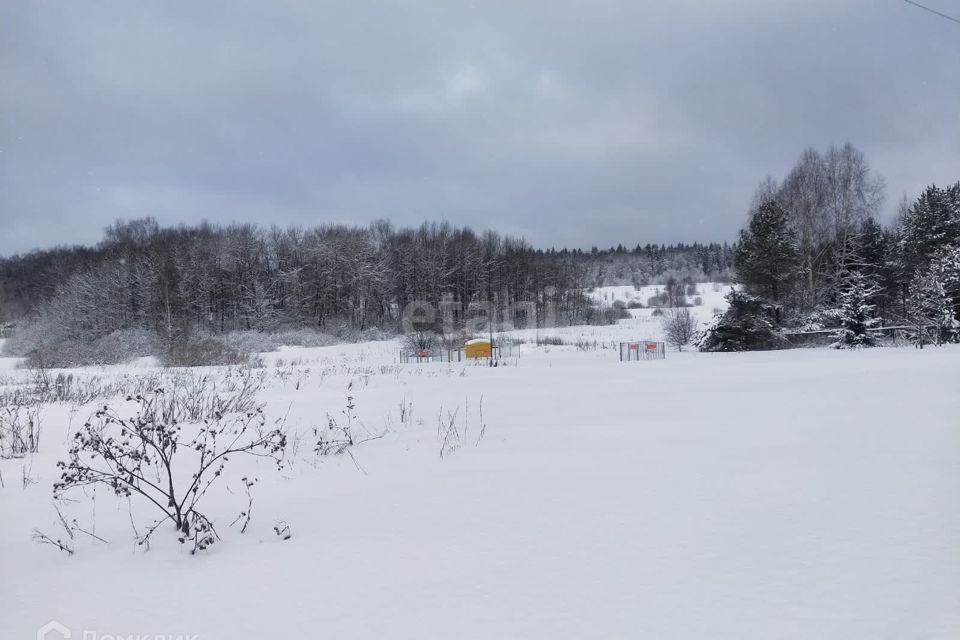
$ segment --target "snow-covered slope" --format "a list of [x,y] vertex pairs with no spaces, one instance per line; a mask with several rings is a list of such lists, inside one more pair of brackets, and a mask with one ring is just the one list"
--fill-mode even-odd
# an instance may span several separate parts
[[[531,342],[548,337],[556,337],[569,344],[603,342],[610,346],[617,342],[650,339],[663,340],[662,317],[655,315],[657,309],[647,306],[650,299],[664,291],[662,286],[652,285],[638,288],[631,286],[613,286],[596,288],[589,291],[588,295],[598,303],[610,305],[618,301],[625,304],[636,303],[643,304],[643,308],[627,309],[632,318],[617,321],[617,326],[577,326],[539,329],[527,329],[512,331],[506,334]],[[695,296],[687,296],[687,303],[691,305],[690,310],[696,319],[700,328],[704,327],[713,317],[716,312],[725,310],[728,304],[724,297],[732,286],[718,283],[698,283]],[[698,297],[701,304],[696,304]]]
[[[93,407],[46,406],[41,451],[32,459],[0,461],[5,487],[0,490],[0,639],[33,638],[37,628],[55,618],[80,638],[86,629],[102,635],[196,635],[199,640],[350,638],[460,638],[856,639],[897,638],[953,639],[960,636],[960,436],[957,423],[960,348],[727,354],[669,353],[666,361],[619,363],[615,351],[522,347],[520,358],[497,368],[458,364],[395,365],[397,343],[287,350],[269,357],[273,366],[262,397],[269,417],[288,415],[292,464],[280,476],[249,460],[236,459],[224,492],[211,499],[210,511],[224,540],[199,556],[189,556],[169,532],[159,532],[147,554],[134,546],[127,503],[100,489],[95,500],[64,504],[64,512],[110,543],[79,535],[72,558],[30,541],[32,529],[58,532],[49,494],[70,424],[77,425]],[[316,458],[311,429],[343,411],[350,394],[364,431],[385,437],[356,447],[352,456]],[[228,524],[246,504],[237,479],[246,473],[258,476],[251,529],[242,535]],[[439,423],[453,415],[460,446],[440,457]],[[291,525],[292,538],[283,542],[271,529],[279,519]],[[133,519],[141,528],[154,514],[134,502]],[[614,339],[621,327],[609,327],[601,339]]]

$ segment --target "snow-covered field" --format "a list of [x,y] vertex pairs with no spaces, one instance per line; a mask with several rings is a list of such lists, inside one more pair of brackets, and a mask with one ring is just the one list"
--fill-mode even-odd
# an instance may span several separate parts
[[[627,309],[632,318],[618,321],[617,326],[575,326],[544,329],[525,329],[508,332],[513,336],[535,343],[538,338],[556,337],[569,344],[599,342],[611,348],[619,341],[663,340],[662,318],[655,315],[656,309],[646,306],[650,298],[663,292],[665,287],[654,285],[637,288],[630,286],[609,286],[592,289],[587,293],[591,298],[602,304],[610,305],[617,301],[627,304],[633,302],[643,304],[643,308]],[[728,304],[724,297],[732,286],[718,283],[698,283],[696,295],[687,297],[687,303],[691,305],[690,310],[702,329],[713,317],[715,312],[725,310]],[[696,304],[696,298],[700,298],[700,304]]]
[[[77,492],[62,513],[109,543],[78,534],[73,557],[30,540],[34,528],[56,535],[59,526],[50,495],[69,430],[85,420],[94,407],[45,406],[40,452],[32,458],[0,461],[0,639],[31,639],[48,620],[59,620],[79,639],[85,631],[116,636],[196,635],[197,640],[351,638],[525,638],[955,639],[960,630],[960,347],[845,352],[817,349],[741,354],[668,353],[666,361],[620,363],[614,350],[523,346],[519,358],[496,368],[458,364],[396,365],[397,343],[371,343],[270,353],[262,399],[271,418],[287,415],[289,466],[279,475],[267,465],[238,458],[208,508],[223,541],[194,557],[161,528],[148,553],[135,546],[128,503],[99,488],[92,503]],[[384,436],[354,447],[351,455],[320,457],[313,453],[312,428],[343,417],[349,394],[356,406],[357,432]],[[245,535],[229,525],[246,503],[238,478],[255,474],[253,520]],[[609,342],[659,324],[575,329]],[[81,372],[108,378],[156,373],[148,367]],[[0,361],[2,384],[11,385],[28,375]],[[156,515],[134,502],[132,518],[141,531]],[[272,529],[279,520],[289,524],[293,537],[282,541]],[[452,418],[457,438],[439,455]],[[706,318],[718,302],[705,297]]]

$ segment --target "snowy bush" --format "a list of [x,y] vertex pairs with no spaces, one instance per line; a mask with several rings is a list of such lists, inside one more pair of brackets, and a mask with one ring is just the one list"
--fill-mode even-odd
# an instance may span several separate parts
[[246,364],[250,362],[250,354],[239,349],[229,344],[223,339],[211,336],[201,336],[188,338],[175,342],[167,353],[163,354],[162,361],[165,366],[176,367],[215,366]]
[[24,362],[27,367],[36,368],[63,368],[76,367],[94,364],[98,364],[95,349],[89,344],[67,341],[58,341],[56,342],[45,342],[29,351]]
[[195,375],[192,371],[179,372],[150,389],[161,393],[161,397],[151,404],[156,414],[155,419],[166,423],[195,422],[212,419],[231,413],[252,413],[260,408],[256,395],[265,383],[265,371],[241,367],[231,367],[215,375]]
[[428,352],[437,347],[440,341],[439,335],[432,331],[424,330],[410,333],[405,337],[405,345],[408,350],[415,353],[424,352]]
[[669,296],[667,292],[659,291],[654,295],[648,298],[647,303],[647,307],[653,307],[657,308],[665,306],[669,303]]
[[275,335],[276,340],[283,346],[317,347],[328,346],[343,342],[337,337],[310,329],[305,329],[288,330]]
[[43,327],[39,322],[33,321],[29,321],[25,318],[4,342],[2,348],[2,354],[6,356],[15,357],[25,357],[32,351],[42,344],[47,327]]
[[93,485],[105,485],[118,496],[156,507],[161,519],[137,541],[146,545],[156,528],[167,521],[171,524],[182,544],[192,544],[191,553],[207,548],[219,538],[210,518],[200,511],[201,502],[211,488],[223,475],[229,460],[244,455],[268,459],[280,470],[287,438],[281,427],[269,428],[260,409],[243,414],[217,415],[198,424],[188,424],[163,419],[163,393],[159,392],[130,399],[137,409],[132,417],[125,417],[115,409],[104,407],[74,435],[67,461],[57,463],[62,472],[60,480],[54,486],[55,496],[59,497],[69,491]]
[[156,333],[142,329],[119,329],[96,340],[93,344],[93,349],[99,364],[114,364],[126,362],[137,358],[156,355],[161,351],[161,340]]
[[360,331],[358,341],[360,342],[383,341],[393,339],[395,334],[378,327],[370,327]]
[[585,308],[583,312],[583,323],[590,325],[611,325],[622,319],[630,318],[630,314],[626,311],[625,304],[621,301],[616,301],[620,304],[615,303],[611,305],[591,305]]
[[284,346],[309,347],[322,347],[351,342],[381,341],[394,337],[388,333],[378,328],[370,328],[362,330],[342,327],[337,330],[336,335],[307,328],[288,329],[274,332],[252,331],[236,331],[223,335],[224,342],[244,353],[264,353],[274,351]]
[[0,458],[19,457],[31,453],[38,453],[41,423],[39,406],[20,403],[15,405],[8,405],[0,408]]
[[233,348],[242,353],[263,353],[275,351],[284,344],[279,339],[278,334],[249,330],[251,331],[236,331],[227,333],[222,336],[223,342]]
[[122,363],[144,356],[156,355],[161,350],[161,340],[155,332],[139,329],[118,329],[92,339],[63,333],[61,327],[46,314],[36,317],[32,322],[23,324],[4,345],[4,354],[26,358],[25,365],[33,367],[61,368]]

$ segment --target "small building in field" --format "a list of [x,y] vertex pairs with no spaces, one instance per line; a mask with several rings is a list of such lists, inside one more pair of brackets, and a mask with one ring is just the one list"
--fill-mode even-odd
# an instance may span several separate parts
[[492,355],[492,344],[490,340],[485,338],[479,338],[466,341],[464,348],[465,354],[468,359],[490,358]]

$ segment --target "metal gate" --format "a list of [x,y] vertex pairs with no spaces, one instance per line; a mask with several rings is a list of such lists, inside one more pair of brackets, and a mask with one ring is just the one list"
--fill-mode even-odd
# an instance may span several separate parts
[[621,361],[656,360],[665,359],[665,343],[648,340],[643,341],[625,342],[619,343],[619,353]]

